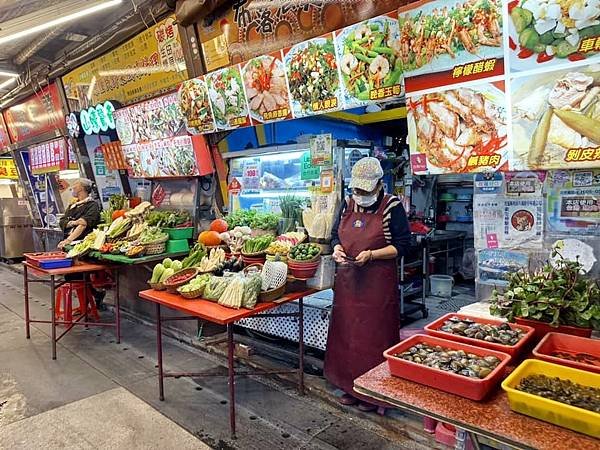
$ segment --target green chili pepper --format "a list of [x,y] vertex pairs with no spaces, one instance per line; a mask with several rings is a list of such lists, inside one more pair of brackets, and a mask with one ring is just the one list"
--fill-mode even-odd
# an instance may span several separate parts
[[392,49],[388,47],[373,47],[373,51],[374,51],[380,54],[393,55],[394,53],[393,49]]
[[371,64],[373,60],[373,58],[370,58],[362,54],[359,53],[355,55],[358,60],[365,62],[369,64]]

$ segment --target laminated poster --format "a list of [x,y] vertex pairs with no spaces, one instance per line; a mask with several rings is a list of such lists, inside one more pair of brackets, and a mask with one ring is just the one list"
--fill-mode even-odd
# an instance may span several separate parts
[[400,37],[400,52],[404,73],[406,92],[411,93],[448,85],[487,78],[504,74],[503,30],[502,21],[502,0],[491,0],[468,2],[458,2],[454,0],[418,1],[398,10]]
[[509,55],[511,71],[524,71],[534,69],[551,69],[559,65],[567,65],[579,62],[597,62],[600,48],[600,28],[597,23],[600,18],[600,6],[597,1],[565,1],[515,0],[508,3],[509,18],[507,26],[507,32],[509,36]]
[[493,195],[475,195],[473,202],[474,240],[474,245],[476,249],[494,248],[503,247],[504,243],[502,242],[503,236],[504,200],[503,196]]
[[407,98],[408,114],[408,136],[413,172],[417,174],[441,174],[504,170],[508,170],[509,148],[507,141],[507,126],[506,103],[503,81],[496,83],[485,83],[475,86],[458,88],[421,95],[417,95]]
[[208,133],[212,132],[216,129],[211,105],[209,100],[208,89],[204,77],[198,77],[186,81],[181,84],[178,91],[178,105],[185,119],[187,127],[191,132]]
[[600,167],[600,89],[596,81],[600,76],[600,66],[593,65],[537,74],[513,79],[511,86],[512,97],[513,165],[514,170],[533,169],[555,169]]
[[286,71],[281,52],[276,52],[269,55],[264,55],[253,58],[242,66],[242,75],[252,123],[257,124],[278,121],[292,118],[289,100],[289,94],[286,76]]
[[190,136],[179,136],[177,137],[149,142],[134,144],[127,146],[123,146],[123,151],[130,170],[130,176],[138,178],[154,178],[167,177],[196,176],[199,174],[192,140]]
[[600,169],[589,169],[591,170],[568,171],[549,171],[546,187],[547,195],[547,232],[574,235],[597,235],[600,230]]
[[392,97],[401,95],[403,91],[402,80],[402,63],[397,15],[395,11],[387,15],[376,17],[345,28],[335,33],[335,48],[340,67],[341,83],[344,107],[349,108],[365,105],[369,102],[387,100]]
[[284,58],[287,74],[292,110],[295,118],[304,117],[339,110],[342,106],[342,98],[340,86],[340,78],[332,33],[324,36],[305,41],[283,50]]
[[522,270],[527,270],[529,265],[529,257],[526,253],[522,253],[513,251],[496,249],[497,250],[481,250],[478,255],[478,281],[485,284],[508,285],[507,275]]
[[236,65],[212,72],[205,76],[207,82],[210,102],[218,130],[228,130],[251,125],[247,101],[239,65]]
[[542,244],[543,218],[543,201],[540,197],[539,199],[506,199],[504,202],[504,239],[507,247],[514,248],[539,248]]
[[504,174],[505,182],[505,192],[507,196],[516,196],[520,197],[529,196],[542,197],[542,188],[546,175],[546,173],[542,171],[537,172],[507,172]]
[[331,134],[322,134],[309,139],[309,143],[311,162],[312,166],[322,166],[329,167],[333,165],[333,140]]

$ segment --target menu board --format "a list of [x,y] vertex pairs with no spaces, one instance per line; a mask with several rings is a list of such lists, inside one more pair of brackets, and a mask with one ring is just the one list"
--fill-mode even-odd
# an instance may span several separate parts
[[408,111],[408,137],[414,172],[431,174],[460,173],[508,169],[509,151],[507,139],[506,101],[503,82],[481,84],[412,96],[407,99]]
[[60,99],[57,85],[53,82],[22,102],[9,108],[4,111],[4,117],[12,142],[19,143],[48,132],[62,129],[65,123],[64,116]]
[[183,116],[179,105],[177,93],[173,93],[127,107],[119,109],[114,112],[115,123],[118,136],[123,146],[141,142],[168,138],[185,134],[186,130]]
[[387,15],[373,18],[345,28],[335,33],[336,52],[340,67],[343,104],[348,108],[365,105],[370,101],[385,100],[401,94],[403,66],[397,16],[395,12]]
[[229,130],[250,125],[250,118],[248,109],[248,105],[241,76],[240,67],[237,65],[211,72],[205,76],[207,83],[209,97],[214,117],[216,124],[217,130]]
[[29,161],[32,174],[36,175],[41,174],[55,172],[67,169],[68,163],[67,144],[64,138],[53,140],[29,147]]
[[129,145],[123,145],[123,152],[132,177],[148,178],[194,176],[198,176],[199,172],[191,136],[177,136],[177,137],[162,139],[149,142],[137,143]]
[[252,124],[270,122],[292,118],[286,73],[286,69],[280,51],[269,55],[264,55],[253,58],[242,66],[242,73]]
[[123,150],[120,142],[108,142],[101,145],[105,163],[108,169],[113,170],[126,170],[128,167],[124,157]]

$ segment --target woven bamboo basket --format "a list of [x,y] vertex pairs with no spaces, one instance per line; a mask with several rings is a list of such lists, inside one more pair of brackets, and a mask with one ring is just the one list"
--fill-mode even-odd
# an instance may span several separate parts
[[151,283],[149,280],[148,283],[152,289],[159,291],[162,291],[166,289],[163,284],[159,282],[155,283]]
[[199,298],[202,296],[204,291],[204,286],[203,288],[192,291],[186,292],[181,292],[179,287],[177,290],[178,294],[185,298],[190,299],[194,299]]
[[271,302],[278,299],[284,295],[286,286],[286,282],[279,287],[268,291],[260,291],[258,302]]

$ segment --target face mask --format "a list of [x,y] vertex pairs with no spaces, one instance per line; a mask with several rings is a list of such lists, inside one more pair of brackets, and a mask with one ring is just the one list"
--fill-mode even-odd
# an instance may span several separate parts
[[378,197],[378,193],[373,194],[365,196],[359,195],[353,195],[353,198],[358,205],[362,207],[367,207],[371,206],[376,202]]

